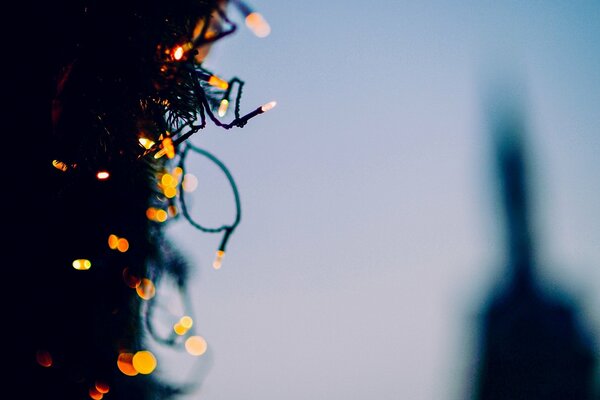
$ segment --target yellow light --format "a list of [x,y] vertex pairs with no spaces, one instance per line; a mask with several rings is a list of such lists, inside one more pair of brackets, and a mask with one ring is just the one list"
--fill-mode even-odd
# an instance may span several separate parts
[[153,298],[155,296],[156,290],[155,286],[151,280],[146,278],[143,278],[140,283],[136,288],[136,293],[137,291],[138,296],[145,300],[149,300]]
[[140,145],[146,149],[148,149],[152,148],[153,145],[154,147],[155,142],[149,139],[142,137],[138,138]]
[[263,38],[269,35],[271,31],[271,29],[269,25],[260,13],[253,12],[245,17],[245,22],[248,28],[258,37]]
[[168,198],[173,198],[176,196],[177,192],[176,188],[172,187],[165,187],[163,190],[164,195]]
[[262,112],[266,112],[274,108],[277,104],[277,102],[276,101],[272,101],[268,103],[267,103],[262,106],[261,107]]
[[173,54],[173,58],[178,61],[182,59],[184,54],[184,50],[182,46],[178,46],[174,49]]
[[117,364],[119,370],[124,374],[128,376],[134,376],[138,374],[138,371],[134,367],[132,361],[133,357],[133,353],[120,353],[118,357]]
[[36,354],[36,359],[37,363],[43,367],[51,367],[53,363],[53,361],[51,355],[48,351],[37,351]]
[[213,268],[217,270],[221,268],[222,264],[222,260],[225,254],[225,252],[221,250],[218,250],[216,253],[216,257],[213,263]]
[[207,343],[203,337],[199,336],[191,336],[185,341],[185,345],[186,351],[190,354],[194,356],[200,356],[206,352],[207,348]]
[[123,238],[119,238],[117,243],[117,247],[118,251],[122,252],[122,253],[127,251],[129,248],[129,244],[127,239]]
[[113,234],[110,234],[108,240],[108,244],[109,248],[113,250],[117,249],[118,244],[118,240],[119,240],[117,236]]
[[164,222],[166,221],[168,216],[166,211],[161,209],[158,209],[156,212],[156,221],[160,222]]
[[176,334],[180,336],[184,335],[188,330],[189,329],[185,327],[179,322],[175,324],[174,323],[173,329]]
[[72,264],[73,268],[77,269],[78,270],[89,270],[91,267],[91,263],[89,260],[85,259],[75,259]]
[[108,179],[110,175],[109,172],[105,171],[99,171],[96,175],[99,180],[104,180]]
[[220,117],[224,117],[226,114],[228,109],[229,103],[230,102],[226,99],[222,99],[224,100],[221,100],[218,110],[218,116]]
[[179,322],[184,328],[189,329],[191,328],[193,324],[193,320],[191,317],[187,316],[183,316],[180,320]]
[[175,155],[175,151],[172,139],[170,137],[166,137],[162,142],[164,148],[166,152],[166,154],[169,159],[173,159]]
[[95,383],[95,387],[98,392],[104,394],[108,393],[110,389],[109,385],[105,382],[101,381],[96,381]]
[[214,75],[211,75],[208,81],[208,84],[214,87],[216,87],[225,90],[229,87],[229,83],[226,81]]
[[173,175],[176,179],[177,180],[183,173],[183,169],[180,167],[175,167],[173,170]]
[[174,187],[177,185],[177,181],[173,175],[166,173],[162,175],[161,179],[161,183],[163,186],[170,187]]
[[64,172],[65,171],[69,168],[68,167],[64,162],[57,160],[53,160],[52,163],[53,166],[58,169]]
[[124,268],[122,275],[125,282],[130,288],[134,288],[134,289],[140,286],[141,282],[141,278],[135,275],[131,274],[131,273],[128,268]]
[[182,184],[183,190],[187,192],[192,192],[197,189],[198,184],[198,180],[193,174],[189,173],[185,175]]
[[157,361],[153,354],[149,351],[139,351],[133,356],[132,363],[133,361],[133,366],[138,373],[146,375],[150,374],[156,369]]

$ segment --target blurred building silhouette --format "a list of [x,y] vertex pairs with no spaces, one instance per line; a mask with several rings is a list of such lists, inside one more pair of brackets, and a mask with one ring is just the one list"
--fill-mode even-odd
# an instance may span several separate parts
[[505,223],[506,267],[503,280],[506,284],[493,294],[484,308],[480,337],[478,376],[475,391],[475,398],[479,400],[588,400],[594,397],[594,370],[596,361],[590,337],[581,323],[576,303],[570,299],[544,287],[536,277],[535,243],[530,216],[526,167],[525,126],[520,110],[508,107],[512,111],[497,106],[491,119],[494,150]]

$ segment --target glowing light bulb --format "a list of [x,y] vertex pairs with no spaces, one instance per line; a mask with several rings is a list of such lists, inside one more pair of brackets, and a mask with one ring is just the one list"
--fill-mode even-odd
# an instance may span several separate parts
[[53,166],[58,169],[64,172],[65,171],[69,168],[68,167],[64,162],[57,160],[53,160],[52,163]]
[[183,316],[180,320],[179,322],[184,328],[189,329],[193,326],[193,320],[191,317],[187,316]]
[[172,187],[165,187],[163,190],[165,197],[169,198],[173,198],[176,196],[177,192],[176,188]]
[[52,366],[53,362],[51,355],[48,351],[37,351],[36,356],[36,360],[39,365],[47,368]]
[[156,289],[154,284],[150,279],[144,278],[143,278],[140,283],[141,284],[136,287],[136,291],[139,297],[145,300],[149,300],[153,298],[154,297],[156,293]]
[[108,240],[108,245],[110,249],[115,250],[116,250],[118,246],[118,242],[119,238],[116,235],[112,234],[110,234]]
[[173,52],[173,56],[174,60],[178,61],[182,59],[184,54],[184,48],[181,46],[177,46],[174,50]]
[[229,105],[229,101],[226,99],[222,99],[224,100],[221,100],[217,113],[219,117],[223,117],[226,115]]
[[156,221],[160,222],[164,222],[166,221],[168,216],[166,211],[161,209],[160,209],[156,211]]
[[198,184],[198,180],[193,174],[189,173],[184,175],[184,178],[182,184],[183,190],[187,192],[192,192],[197,189]]
[[226,81],[214,75],[211,75],[208,80],[208,84],[214,87],[216,87],[224,90],[228,89],[229,85],[230,84]]
[[260,107],[262,112],[266,112],[274,108],[277,104],[277,102],[276,101],[272,101],[267,103]]
[[109,392],[110,390],[110,389],[109,385],[105,382],[97,380],[95,383],[95,389],[100,393],[105,394]]
[[161,183],[163,186],[172,187],[176,186],[177,182],[173,175],[169,174],[170,173],[166,173],[162,175],[161,179]]
[[129,250],[129,243],[127,239],[123,238],[119,238],[117,242],[117,250],[123,253]]
[[154,220],[156,219],[157,209],[153,207],[149,207],[146,211],[146,215],[149,220]]
[[185,341],[185,345],[186,351],[190,354],[194,356],[200,356],[206,352],[207,348],[207,343],[203,337],[199,336],[191,336]]
[[179,322],[178,322],[174,324],[173,329],[176,334],[180,336],[184,335],[188,330],[188,328],[186,328]]
[[105,180],[109,178],[110,176],[109,172],[104,170],[100,171],[98,171],[96,175],[99,180]]
[[215,259],[213,263],[213,268],[217,270],[221,268],[222,264],[222,260],[225,254],[226,253],[222,250],[218,250],[216,253],[216,255]]
[[77,259],[73,261],[72,266],[77,270],[89,270],[91,267],[91,263],[89,260],[85,259]]
[[149,149],[153,147],[155,143],[155,142],[149,139],[142,137],[141,136],[138,140],[141,146],[145,148],[145,149]]
[[119,370],[124,374],[128,376],[134,376],[138,374],[138,371],[134,367],[132,361],[133,357],[133,353],[120,353],[117,360],[117,365]]
[[252,12],[246,16],[245,21],[247,27],[258,37],[263,38],[269,35],[271,31],[270,26],[261,14],[257,12]]
[[133,356],[132,360],[133,366],[138,373],[146,375],[151,374],[155,370],[157,363],[155,356],[149,351],[139,351]]
[[98,391],[95,387],[91,387],[88,392],[91,399],[92,398],[94,400],[100,400],[103,398],[103,394]]

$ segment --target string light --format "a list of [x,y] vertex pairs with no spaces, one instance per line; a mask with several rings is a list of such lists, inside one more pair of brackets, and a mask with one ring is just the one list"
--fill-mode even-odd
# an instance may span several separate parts
[[109,172],[104,170],[100,171],[98,171],[96,175],[98,180],[105,180],[109,178],[110,176]]
[[201,356],[206,352],[207,348],[207,342],[203,337],[199,336],[190,336],[185,342],[185,346],[186,350],[190,355],[197,356]]
[[215,75],[207,73],[200,69],[195,69],[196,73],[201,80],[207,82],[211,86],[224,90],[226,90],[229,88],[229,84],[230,83]]
[[100,381],[97,380],[95,383],[95,387],[98,392],[104,394],[108,393],[110,391],[110,387],[106,382]]
[[184,175],[184,178],[182,184],[183,190],[187,192],[191,192],[195,191],[198,185],[198,180],[193,174],[189,173],[188,173]]
[[140,137],[138,140],[139,144],[145,149],[147,150],[151,148],[155,145],[155,142],[149,139],[144,137]]
[[89,270],[91,267],[91,263],[89,260],[85,259],[77,259],[73,261],[72,265],[74,269],[79,270]]
[[245,17],[245,22],[247,27],[258,37],[263,38],[269,35],[271,30],[270,26],[261,14],[257,12],[252,12]]
[[67,171],[68,167],[67,164],[61,161],[57,160],[53,160],[52,163],[53,166],[59,170],[63,171],[63,172]]
[[153,298],[154,297],[156,292],[156,288],[154,284],[150,279],[144,278],[143,278],[140,283],[136,288],[136,291],[139,297],[145,300],[149,300]]
[[134,376],[138,375],[138,371],[134,368],[132,360],[134,355],[131,353],[119,353],[117,361],[117,366],[120,371],[124,374],[128,376]]
[[[205,127],[207,117],[223,128],[242,127],[252,118],[273,108],[276,102],[268,103],[243,116],[239,115],[242,81],[237,78],[227,81],[214,74],[194,67],[192,54],[199,48],[235,31],[236,27],[221,10],[217,8],[216,13],[231,27],[213,31],[202,28],[201,34],[192,41],[170,48],[159,47],[162,59],[156,69],[164,74],[164,83],[158,78],[155,85],[157,92],[139,101],[142,111],[150,111],[139,118],[139,109],[133,112],[138,127],[143,126],[143,136],[136,137],[134,131],[132,141],[138,158],[147,155],[160,159],[166,155],[169,160],[175,158],[177,146],[190,135]],[[125,350],[118,353],[117,366],[120,372],[128,376],[153,373],[157,364],[154,354],[146,350],[130,353]],[[228,239],[240,221],[241,214],[237,187],[228,171],[220,161],[210,155],[225,173],[232,187],[236,203],[236,215],[234,223],[215,228],[201,228],[207,232],[221,232],[223,236],[213,267],[217,269],[221,267]],[[160,180],[163,193],[168,199],[177,197],[177,187],[181,179],[182,191],[190,192],[196,189],[198,181],[194,175],[184,174],[183,163],[170,174],[163,174]],[[125,284],[136,291],[137,295],[144,300],[150,300],[156,295],[156,288],[152,280],[138,277],[128,268],[123,268],[122,275]],[[261,15],[251,10],[242,1],[233,1],[244,13],[246,25],[257,37],[266,37],[270,32],[270,27]],[[173,201],[169,200],[167,210],[151,206],[146,209],[146,216],[150,221],[163,222],[177,215],[178,211]],[[185,342],[185,349],[195,357],[206,353],[208,343],[200,336],[191,336]],[[108,248],[124,253],[129,250],[130,244],[128,240],[111,233],[108,237]],[[237,82],[238,86],[237,95],[231,96],[231,102],[235,102],[233,122],[225,124],[218,121],[212,112],[218,103],[217,115],[222,118],[227,114],[230,104],[230,93]],[[98,380],[87,390],[91,399],[100,400],[110,389],[108,384]],[[173,327],[177,335],[186,335],[193,326],[194,320],[186,314]],[[104,114],[95,116],[110,139],[116,137],[115,132],[120,132],[120,126],[107,117],[110,124],[103,122]],[[38,364],[45,367],[53,366],[50,353],[41,351],[36,354]],[[71,263],[75,270],[87,270],[91,268],[91,261],[87,259],[76,259]],[[69,165],[59,160],[52,160],[53,167],[63,172],[76,167],[74,163]],[[96,170],[95,178],[102,181],[108,180],[115,171]],[[206,88],[202,81],[213,88],[225,91],[224,96],[214,94],[217,90],[213,89],[207,94],[202,87]],[[104,152],[118,141],[102,142]],[[184,82],[171,91],[170,82]],[[192,67],[192,91],[187,75]],[[164,132],[168,128],[173,134],[166,132],[157,139],[158,130]],[[124,155],[128,148],[122,147],[119,154]],[[79,161],[87,160],[88,154],[83,154]],[[181,195],[182,209],[187,214]],[[180,272],[169,272],[179,277]],[[93,172],[86,177],[94,179]],[[155,114],[165,117],[155,119]],[[94,382],[89,376],[86,382]],[[162,196],[156,196],[163,202]],[[148,302],[148,308],[154,302]],[[99,164],[104,167],[110,164]]]
[[215,259],[213,262],[213,268],[216,270],[220,269],[222,265],[222,260],[225,254],[226,253],[222,250],[217,250]]
[[217,112],[219,117],[223,117],[226,115],[229,105],[229,100],[227,99],[222,99],[221,101]]
[[263,38],[270,34],[271,29],[269,25],[261,14],[252,10],[247,4],[242,1],[238,0],[231,0],[238,8],[245,18],[245,22],[247,27],[258,37]]
[[136,352],[132,359],[132,364],[135,369],[138,373],[146,375],[152,373],[156,367],[157,361],[154,355],[149,351],[143,350],[145,351],[140,351]]
[[91,398],[95,400],[100,400],[103,398],[103,394],[96,389],[96,387],[90,387],[88,393]]

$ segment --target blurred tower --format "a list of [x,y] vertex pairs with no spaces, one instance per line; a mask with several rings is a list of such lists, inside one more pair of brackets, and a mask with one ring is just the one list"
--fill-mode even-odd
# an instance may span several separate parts
[[505,239],[507,255],[506,284],[490,298],[484,309],[480,341],[480,357],[475,398],[481,400],[587,400],[592,399],[595,361],[589,339],[579,323],[575,304],[567,298],[544,290],[536,278],[534,243],[530,221],[529,204],[524,143],[524,122],[519,111],[511,107],[506,108],[496,107],[492,120],[493,142],[505,223]]

